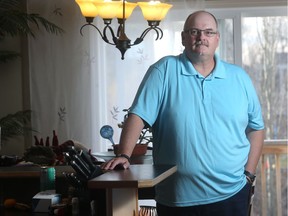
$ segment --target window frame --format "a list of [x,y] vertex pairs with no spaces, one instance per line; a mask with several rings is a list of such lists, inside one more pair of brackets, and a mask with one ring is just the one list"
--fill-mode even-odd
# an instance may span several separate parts
[[234,57],[234,63],[238,65],[243,66],[242,57],[242,32],[241,28],[242,24],[242,18],[245,17],[250,17],[263,16],[261,17],[270,16],[287,16],[287,8],[283,6],[277,6],[273,7],[258,7],[236,8],[207,8],[207,10],[214,14],[217,19],[232,19],[233,21],[233,31],[234,49],[234,53],[233,59]]

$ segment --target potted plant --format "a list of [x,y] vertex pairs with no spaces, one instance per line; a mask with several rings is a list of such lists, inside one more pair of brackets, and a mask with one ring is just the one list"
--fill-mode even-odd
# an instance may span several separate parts
[[31,116],[31,110],[26,110],[22,111],[19,111],[15,113],[11,114],[9,114],[1,118],[0,117],[1,137],[1,141],[6,141],[10,138],[12,138],[16,136],[21,136],[25,134],[25,132],[27,132],[32,131],[37,132],[31,128],[29,124],[30,124]]
[[[22,6],[23,3],[19,0],[1,0],[0,5],[0,42],[3,41],[5,37],[12,37],[25,35],[25,36],[29,35],[34,38],[36,37],[35,33],[35,29],[39,30],[41,25],[48,33],[57,34],[55,35],[64,33],[64,30],[53,23],[42,17],[38,14],[33,13],[29,14],[24,11]],[[4,63],[10,60],[13,60],[22,56],[18,53],[13,51],[0,50],[0,63]]]

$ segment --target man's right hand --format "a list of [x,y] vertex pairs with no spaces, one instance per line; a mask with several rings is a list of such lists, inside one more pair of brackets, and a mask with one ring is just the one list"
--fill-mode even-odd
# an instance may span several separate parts
[[130,165],[129,160],[124,157],[116,157],[100,165],[101,169],[105,170],[109,170],[120,169],[120,167],[123,169],[128,169]]

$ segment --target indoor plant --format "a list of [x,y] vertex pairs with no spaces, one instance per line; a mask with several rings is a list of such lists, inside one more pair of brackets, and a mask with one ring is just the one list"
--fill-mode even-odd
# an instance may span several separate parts
[[[12,37],[25,35],[25,36],[29,35],[35,38],[35,29],[39,30],[41,25],[49,33],[56,34],[60,34],[64,32],[64,30],[42,17],[38,14],[33,14],[35,13],[30,14],[26,13],[23,8],[23,4],[21,0],[0,0],[0,42],[4,40],[6,36],[7,37]],[[20,57],[20,54],[14,51],[0,50],[0,62],[7,62],[8,60],[12,60],[16,58]]]
[[2,141],[6,141],[10,138],[12,138],[16,136],[23,135],[26,133],[24,132],[33,131],[37,132],[28,125],[30,125],[31,115],[31,110],[25,110],[23,111],[19,111],[15,113],[11,114],[9,114],[1,118],[0,119],[1,135],[1,139]]
[[[48,33],[55,34],[60,34],[64,33],[64,30],[37,14],[32,13],[30,14],[25,12],[25,2],[20,0],[0,0],[0,42],[3,43],[5,38],[10,37],[12,38],[18,36],[32,36],[34,39],[36,36],[36,31],[40,29],[41,25]],[[9,114],[1,118],[0,119],[0,125],[2,132],[1,140],[6,141],[10,138],[20,135],[24,135],[24,132],[33,131],[29,126],[31,119],[31,110],[22,110],[13,114]],[[21,57],[20,53],[14,51],[6,50],[0,50],[0,63],[5,63],[16,58]]]

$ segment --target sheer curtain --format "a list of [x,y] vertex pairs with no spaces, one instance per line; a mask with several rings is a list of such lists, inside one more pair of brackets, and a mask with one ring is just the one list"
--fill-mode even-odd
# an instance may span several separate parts
[[[186,17],[193,11],[204,8],[204,1],[171,2],[173,6],[164,21],[159,24],[164,34],[162,40],[155,41],[156,34],[151,30],[141,44],[132,47],[125,53],[125,60],[121,60],[120,52],[113,46],[104,43],[96,30],[90,27],[84,27],[82,37],[79,31],[85,20],[82,16],[78,7],[74,1],[60,0],[41,1],[35,0],[27,0],[28,13],[37,13],[64,29],[65,33],[61,35],[53,35],[46,33],[42,28],[36,39],[29,38],[30,79],[31,87],[31,108],[34,112],[32,125],[38,132],[33,135],[46,140],[48,135],[51,141],[53,129],[55,130],[61,143],[69,139],[76,140],[93,151],[105,151],[112,145],[100,136],[99,132],[102,125],[109,124],[114,128],[114,141],[118,143],[121,130],[116,125],[121,122],[125,113],[122,110],[130,106],[141,80],[149,66],[164,55],[178,55],[183,49],[181,42],[181,31]],[[136,8],[126,24],[127,35],[133,42],[147,26],[147,22],[143,19],[140,8]],[[101,30],[103,26],[101,18],[96,18],[94,22]],[[116,29],[117,20],[113,20]]]

